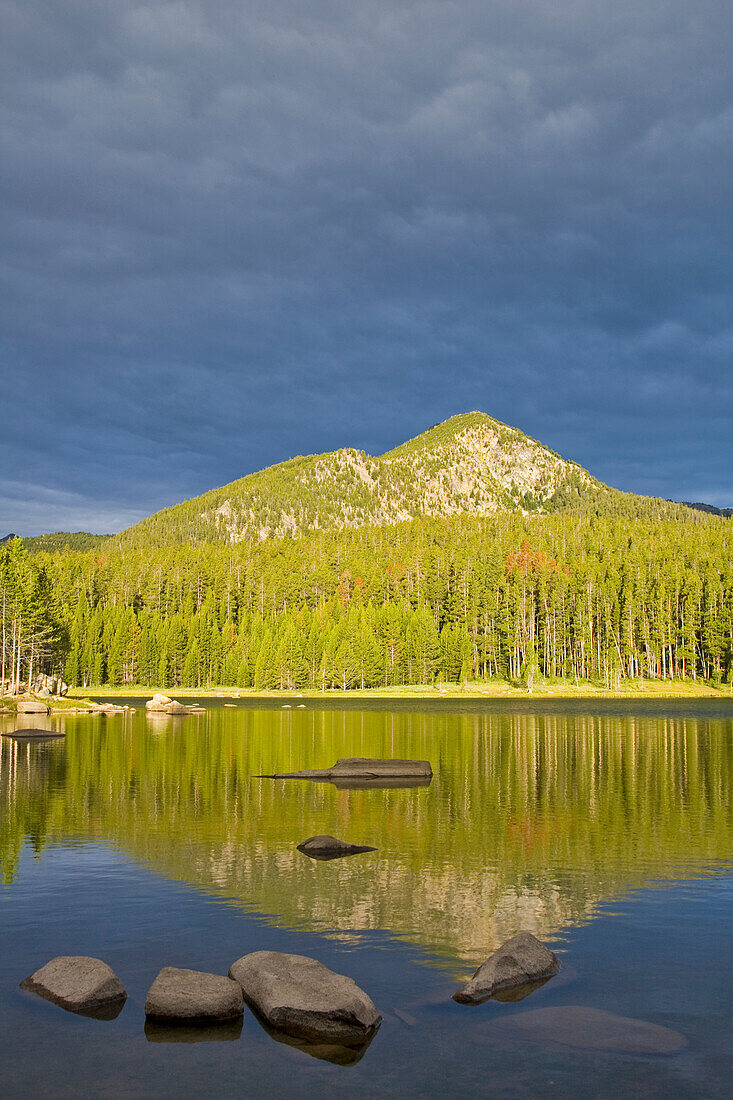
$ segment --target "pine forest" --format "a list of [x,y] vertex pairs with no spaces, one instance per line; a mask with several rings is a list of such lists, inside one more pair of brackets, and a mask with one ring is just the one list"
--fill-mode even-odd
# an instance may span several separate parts
[[733,525],[730,520],[690,512],[685,520],[502,512],[490,517],[423,518],[394,526],[324,531],[236,544],[177,545],[145,550],[104,543],[89,550],[28,554],[17,538],[0,548],[3,680],[32,680],[34,669],[62,674],[66,682],[84,687],[135,685],[200,688],[222,685],[259,690],[325,690],[505,679],[529,686],[542,679],[591,680],[611,689],[630,678],[729,680],[733,677]]

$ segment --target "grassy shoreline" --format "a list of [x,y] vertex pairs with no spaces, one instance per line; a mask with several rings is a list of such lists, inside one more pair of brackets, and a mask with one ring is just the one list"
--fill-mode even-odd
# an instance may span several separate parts
[[149,697],[158,691],[174,698],[195,698],[272,699],[316,698],[325,699],[470,699],[593,698],[693,699],[698,698],[733,699],[733,685],[716,685],[698,681],[678,681],[635,680],[626,682],[617,689],[609,689],[600,684],[589,682],[574,683],[550,681],[535,685],[532,694],[524,687],[505,681],[474,682],[463,685],[449,684],[411,685],[403,687],[380,687],[361,689],[315,691],[310,688],[302,691],[278,690],[258,691],[225,685],[215,685],[199,688],[161,688],[149,685],[133,685],[122,687],[93,687],[70,689],[67,698],[75,700],[82,697],[129,698]]

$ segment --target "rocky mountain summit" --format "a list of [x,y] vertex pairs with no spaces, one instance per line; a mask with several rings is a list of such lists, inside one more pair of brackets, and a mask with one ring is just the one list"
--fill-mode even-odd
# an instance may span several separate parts
[[122,547],[204,542],[254,542],[326,528],[335,529],[392,525],[418,517],[489,516],[497,511],[550,512],[578,507],[582,501],[629,496],[603,485],[579,465],[566,460],[529,436],[478,411],[453,417],[377,458],[349,447],[325,454],[293,458],[153,515],[113,539]]

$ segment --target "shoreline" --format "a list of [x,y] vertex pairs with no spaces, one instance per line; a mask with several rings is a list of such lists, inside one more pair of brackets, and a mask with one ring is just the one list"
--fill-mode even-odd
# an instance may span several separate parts
[[733,699],[733,685],[727,684],[719,686],[691,681],[661,681],[645,680],[641,686],[638,681],[629,682],[628,688],[609,689],[594,683],[566,684],[550,683],[536,686],[532,692],[504,681],[485,682],[462,685],[446,684],[356,689],[315,691],[275,690],[259,691],[223,685],[214,685],[198,688],[163,688],[147,685],[133,685],[122,687],[103,687],[71,688],[65,699],[96,697],[113,698],[134,698],[149,697],[158,692],[177,698],[212,698],[250,700],[272,700],[313,699],[326,700],[377,699],[398,701],[404,699],[456,700],[507,699],[517,700],[544,699],[719,699]]

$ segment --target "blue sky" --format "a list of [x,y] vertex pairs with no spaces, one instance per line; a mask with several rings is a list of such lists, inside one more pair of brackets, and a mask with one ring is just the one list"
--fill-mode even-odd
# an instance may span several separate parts
[[2,77],[2,408],[0,442],[0,532],[34,533],[62,528],[112,532],[164,506],[296,454],[354,446],[377,454],[456,412],[477,408],[519,427],[620,489],[733,505],[733,247],[733,13],[722,0],[463,0],[456,2],[218,0],[141,3],[123,0],[4,0]]

